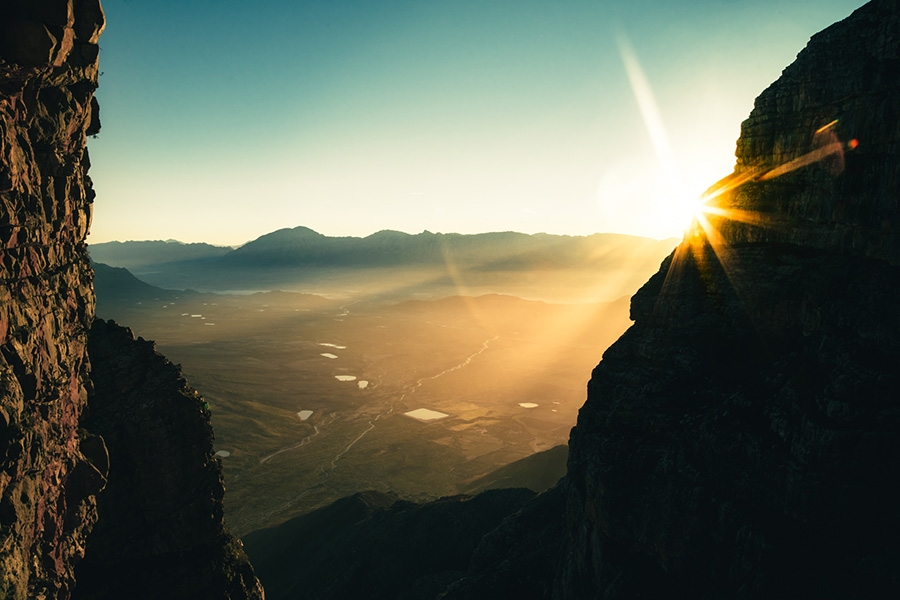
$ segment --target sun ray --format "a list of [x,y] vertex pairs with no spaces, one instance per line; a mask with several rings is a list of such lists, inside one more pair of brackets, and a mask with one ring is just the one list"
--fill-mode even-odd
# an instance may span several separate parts
[[618,38],[619,50],[634,94],[643,119],[657,156],[671,183],[678,181],[678,176],[673,153],[668,138],[661,114],[653,92],[639,61],[625,33],[619,33]]
[[676,250],[669,265],[657,303],[657,311],[662,310],[670,289],[683,273],[688,258],[692,256],[698,270],[711,268],[708,259],[711,251],[738,300],[746,306],[751,291],[742,285],[739,264],[732,246],[720,230],[721,226],[728,222],[736,222],[756,227],[779,228],[780,220],[764,213],[734,206],[734,193],[744,185],[769,181],[813,164],[823,163],[833,176],[843,172],[845,152],[859,148],[859,141],[855,138],[845,143],[839,140],[836,130],[839,121],[835,120],[815,130],[812,141],[814,149],[798,157],[771,168],[744,168],[722,179],[713,186],[700,198],[690,226],[686,231],[683,241]]
[[763,174],[758,180],[763,181],[772,179],[801,168],[821,161],[828,157],[837,155],[842,158],[844,147],[840,142],[834,141],[823,147],[818,148],[806,154],[781,165]]
[[[738,265],[734,263],[735,255],[727,238],[729,231],[718,228],[729,222],[764,228],[778,228],[781,222],[776,216],[733,206],[734,192],[746,184],[766,182],[811,165],[823,162],[834,176],[844,171],[844,153],[860,146],[856,138],[844,144],[837,135],[839,120],[835,119],[817,128],[812,135],[812,150],[776,166],[767,168],[738,166],[735,172],[719,181],[693,202],[685,202],[685,208],[690,210],[690,224],[686,227],[683,241],[676,249],[669,263],[656,306],[657,311],[664,310],[664,303],[670,289],[680,278],[682,272],[692,256],[698,268],[708,268],[709,251],[715,257],[739,300],[746,303],[740,281]],[[659,108],[648,80],[628,39],[623,32],[618,37],[619,50],[637,104],[657,157],[668,180],[671,200],[680,203],[684,195],[680,176]]]

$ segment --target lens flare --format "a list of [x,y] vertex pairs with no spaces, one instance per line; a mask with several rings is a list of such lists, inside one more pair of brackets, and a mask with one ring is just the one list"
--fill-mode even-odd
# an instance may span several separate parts
[[750,290],[742,289],[735,254],[728,241],[717,228],[716,223],[737,222],[767,228],[778,228],[778,222],[761,212],[730,207],[729,197],[732,191],[750,183],[769,181],[815,163],[821,163],[834,177],[844,171],[844,150],[855,150],[861,144],[855,137],[845,143],[839,140],[836,130],[839,121],[835,120],[815,130],[812,141],[814,149],[796,158],[771,168],[749,168],[735,172],[716,183],[701,198],[696,212],[682,244],[677,248],[670,264],[657,305],[667,296],[669,287],[678,281],[690,256],[700,270],[711,268],[709,249],[738,297],[743,301]]
[[811,150],[794,159],[769,168],[760,167],[742,168],[721,180],[696,199],[682,192],[683,187],[661,115],[650,85],[632,47],[624,33],[619,33],[618,40],[620,54],[635,98],[658,159],[668,179],[671,202],[663,210],[666,214],[690,223],[686,229],[683,243],[677,247],[666,275],[660,299],[665,296],[667,287],[677,280],[688,256],[693,256],[697,265],[708,265],[707,247],[711,250],[739,297],[743,293],[739,290],[729,244],[715,224],[733,221],[760,227],[772,227],[776,225],[763,213],[728,206],[728,195],[736,189],[749,183],[769,181],[813,164],[822,163],[834,177],[844,171],[845,165],[845,151],[857,149],[860,143],[855,137],[844,143],[837,136],[839,120],[835,119],[814,130],[811,141]]

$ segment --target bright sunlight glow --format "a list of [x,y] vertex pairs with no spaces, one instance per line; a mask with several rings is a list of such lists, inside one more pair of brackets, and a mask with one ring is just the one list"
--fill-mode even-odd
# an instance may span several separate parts
[[[663,121],[662,115],[654,96],[651,86],[631,45],[624,33],[620,32],[618,36],[618,46],[629,81],[664,176],[662,184],[655,192],[657,203],[653,210],[653,214],[641,215],[644,219],[650,222],[651,228],[661,231],[670,230],[688,230],[701,209],[701,194],[711,183],[707,174],[701,171],[703,180],[687,182],[683,170],[678,167]],[[647,177],[648,173],[632,175],[637,180]],[[696,153],[695,158],[701,160],[705,158],[702,153]]]

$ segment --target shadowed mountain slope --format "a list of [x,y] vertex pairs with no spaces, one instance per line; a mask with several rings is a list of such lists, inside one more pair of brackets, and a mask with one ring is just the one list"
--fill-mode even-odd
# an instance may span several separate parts
[[130,300],[140,300],[146,298],[156,298],[163,299],[173,297],[177,292],[173,290],[168,290],[152,286],[138,279],[125,268],[119,267],[114,267],[101,263],[93,262],[92,267],[94,271],[94,287],[96,296],[100,299],[112,302],[118,302]]
[[258,531],[245,536],[246,547],[266,587],[268,600],[278,600],[302,597],[311,600],[355,598],[395,600],[433,597],[467,570],[470,556],[483,536],[497,526],[501,520],[535,496],[533,491],[522,489],[506,489],[482,493],[476,497],[464,496],[448,497],[422,505],[400,500],[394,495],[368,491],[341,499],[328,506],[275,527]]
[[525,488],[540,493],[552,488],[566,472],[566,465],[568,450],[567,446],[562,445],[537,453],[504,466],[472,482],[463,488],[464,493],[473,494],[486,490],[510,488]]
[[230,252],[234,248],[218,246],[202,243],[185,243],[174,241],[137,241],[121,242],[117,241],[94,244],[90,244],[89,251],[92,261],[132,269],[173,262],[206,259],[221,256]]

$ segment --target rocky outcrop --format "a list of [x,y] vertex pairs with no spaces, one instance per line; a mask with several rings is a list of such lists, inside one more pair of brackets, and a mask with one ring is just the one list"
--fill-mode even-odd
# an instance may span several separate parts
[[571,436],[567,479],[566,537],[554,588],[554,598],[690,597],[695,598],[872,598],[900,588],[899,493],[892,476],[900,457],[900,373],[900,317],[896,311],[900,295],[900,1],[875,0],[816,36],[778,81],[760,96],[738,142],[736,173],[718,185],[716,195],[684,241],[632,300],[633,326],[605,354],[590,380],[587,399]]
[[89,538],[86,556],[76,569],[77,585],[73,597],[95,600],[126,598],[180,598],[263,599],[263,593],[239,541],[228,533],[223,520],[224,488],[220,463],[213,453],[213,434],[208,406],[200,395],[186,384],[178,368],[156,352],[151,341],[135,340],[130,331],[114,323],[97,320],[89,337],[93,387],[82,424],[105,440],[111,458],[106,489],[97,497],[98,522]]
[[0,1],[0,540],[0,598],[67,598],[72,585],[74,563],[84,553],[85,537],[95,518],[94,494],[105,484],[105,453],[102,441],[78,431],[78,421],[87,398],[87,335],[94,309],[90,267],[85,245],[94,194],[87,173],[89,166],[85,138],[99,129],[98,110],[92,95],[97,84],[98,37],[105,23],[98,0],[52,1]]

